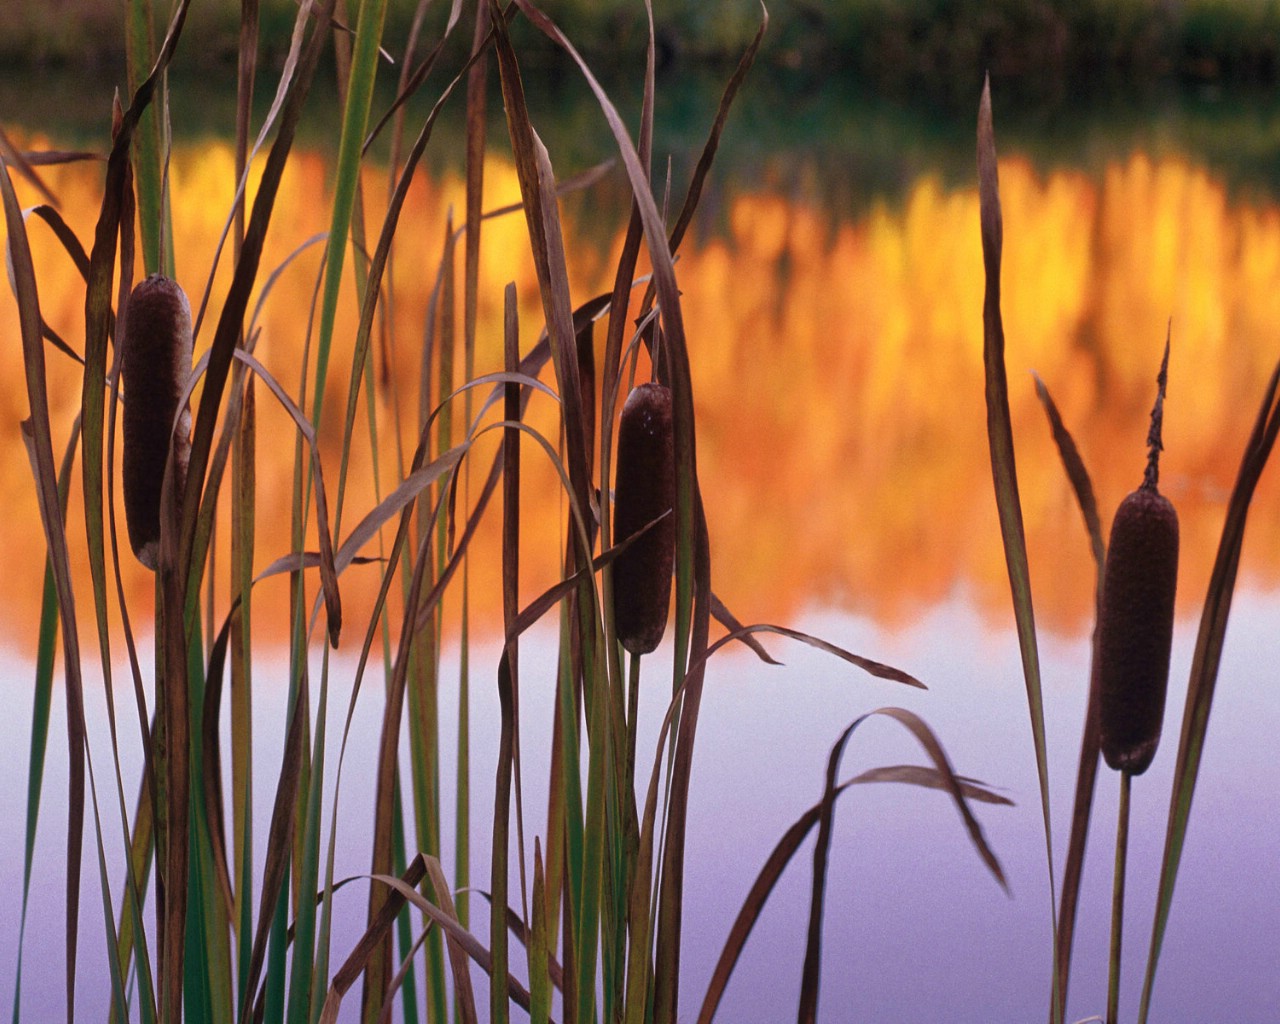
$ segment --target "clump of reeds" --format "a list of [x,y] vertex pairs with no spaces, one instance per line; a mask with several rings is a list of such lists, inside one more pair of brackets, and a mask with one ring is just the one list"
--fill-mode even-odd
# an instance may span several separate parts
[[675,533],[675,478],[672,399],[669,388],[657,383],[646,383],[633,389],[624,404],[619,426],[614,521],[614,537],[619,543],[650,527],[617,556],[613,571],[615,622],[619,641],[631,655],[648,654],[659,645],[667,622],[674,557]]
[[161,274],[152,274],[134,288],[127,307],[126,333],[122,347],[122,376],[125,392],[123,423],[123,478],[126,519],[131,548],[140,562],[154,571],[157,567],[161,516],[161,493],[172,435],[174,447],[174,487],[180,490],[184,486],[190,450],[190,408],[179,406],[191,368],[193,344],[191,312],[187,296],[176,282]]

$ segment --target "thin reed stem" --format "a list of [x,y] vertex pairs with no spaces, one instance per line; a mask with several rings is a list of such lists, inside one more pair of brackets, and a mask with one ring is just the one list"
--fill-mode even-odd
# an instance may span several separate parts
[[1124,770],[1121,774],[1121,785],[1117,829],[1114,879],[1108,996],[1106,1020],[1108,1024],[1117,1024],[1121,959],[1124,896],[1129,819],[1131,773]]
[[625,776],[625,796],[628,807],[634,803],[635,767],[638,721],[638,702],[640,683],[640,669],[642,654],[632,654],[629,662]]

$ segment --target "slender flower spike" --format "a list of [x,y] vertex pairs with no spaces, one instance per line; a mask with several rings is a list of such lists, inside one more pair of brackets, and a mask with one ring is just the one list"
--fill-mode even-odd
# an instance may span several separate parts
[[1149,458],[1143,484],[1123,500],[1114,518],[1105,566],[1098,643],[1100,698],[1101,749],[1109,767],[1138,776],[1150,766],[1159,742],[1167,688],[1176,588],[1179,539],[1178,519],[1172,504],[1158,492],[1157,481],[1162,411],[1168,355],[1167,345],[1149,437]]
[[619,544],[651,524],[650,528],[617,557],[613,564],[613,592],[617,636],[626,650],[636,655],[652,652],[662,640],[668,614],[675,545],[675,480],[672,397],[669,389],[653,382],[632,389],[621,412],[618,442],[613,540]]
[[122,347],[122,378],[125,391],[123,423],[123,476],[126,519],[131,548],[140,562],[153,571],[157,568],[160,531],[161,492],[172,433],[175,440],[173,485],[179,493],[184,486],[190,451],[190,410],[184,405],[179,416],[179,401],[191,371],[193,343],[191,313],[187,297],[177,282],[155,273],[135,286],[127,307],[126,335]]

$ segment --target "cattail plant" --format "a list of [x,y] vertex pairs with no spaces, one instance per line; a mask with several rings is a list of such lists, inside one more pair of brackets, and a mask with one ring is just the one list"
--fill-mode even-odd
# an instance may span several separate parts
[[1172,504],[1158,490],[1158,460],[1162,445],[1162,410],[1166,387],[1169,346],[1167,340],[1148,435],[1148,460],[1142,484],[1121,502],[1113,522],[1105,565],[1096,650],[1099,692],[1099,742],[1107,764],[1122,773],[1113,894],[1112,933],[1107,1023],[1115,1024],[1117,1017],[1130,780],[1150,767],[1159,742],[1167,690],[1176,586],[1179,540],[1178,520]]
[[172,433],[175,445],[173,486],[179,490],[184,486],[189,455],[190,410],[184,406],[179,417],[179,402],[191,370],[193,345],[191,313],[187,297],[178,284],[162,274],[152,274],[135,287],[128,302],[125,338],[122,345],[122,377],[125,393],[123,424],[123,477],[126,520],[131,549],[141,563],[154,571],[158,565],[161,493]]
[[1170,657],[1179,544],[1178,520],[1173,506],[1157,489],[1163,399],[1166,385],[1168,352],[1167,345],[1148,437],[1149,456],[1142,484],[1121,502],[1113,522],[1105,567],[1098,637],[1101,748],[1109,767],[1136,776],[1145,771],[1154,757],[1162,726]]
[[675,482],[672,397],[668,387],[649,382],[632,389],[621,412],[618,442],[613,539],[619,544],[649,525],[654,524],[617,557],[613,566],[613,586],[616,632],[624,648],[634,656],[652,652],[662,639],[668,614],[675,542]]

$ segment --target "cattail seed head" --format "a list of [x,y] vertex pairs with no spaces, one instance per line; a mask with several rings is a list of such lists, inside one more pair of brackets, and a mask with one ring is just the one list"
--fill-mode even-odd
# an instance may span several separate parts
[[127,307],[126,334],[122,344],[122,380],[125,391],[123,422],[123,477],[126,520],[131,547],[138,560],[153,571],[157,568],[160,531],[161,492],[172,430],[175,448],[173,485],[179,493],[184,486],[190,451],[190,411],[184,406],[175,428],[180,398],[191,371],[193,342],[190,305],[178,283],[160,274],[152,274],[134,288]]
[[1124,499],[1114,518],[1105,566],[1098,636],[1098,657],[1101,749],[1109,767],[1136,775],[1143,773],[1153,760],[1160,737],[1168,679],[1177,572],[1179,539],[1178,520],[1172,504],[1151,485],[1145,484]]
[[668,613],[675,544],[675,478],[672,397],[667,387],[651,382],[632,389],[621,412],[618,441],[613,540],[619,544],[665,513],[669,513],[619,555],[613,563],[613,589],[617,636],[626,650],[637,655],[652,652],[663,638]]

